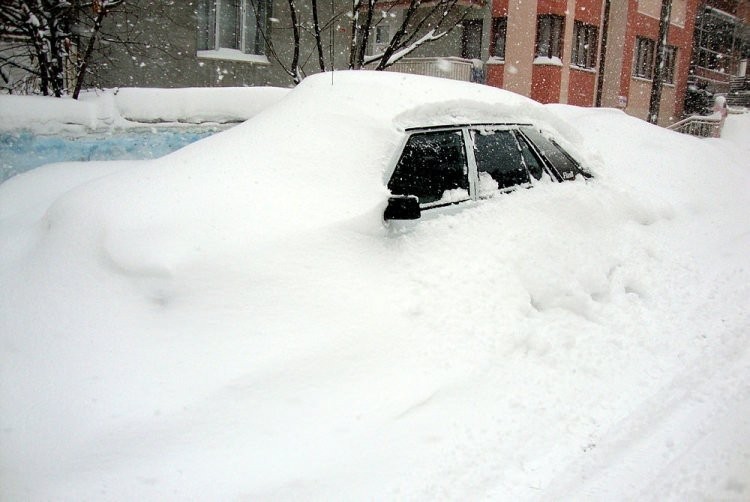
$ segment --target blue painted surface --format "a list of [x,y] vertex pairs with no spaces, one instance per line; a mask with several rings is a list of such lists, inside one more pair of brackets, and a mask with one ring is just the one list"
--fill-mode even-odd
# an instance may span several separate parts
[[220,128],[169,129],[158,129],[118,131],[111,134],[102,134],[77,137],[50,136],[36,135],[29,132],[0,133],[0,183],[18,174],[51,162],[72,161],[105,160],[148,159],[160,157],[198,140],[218,132]]

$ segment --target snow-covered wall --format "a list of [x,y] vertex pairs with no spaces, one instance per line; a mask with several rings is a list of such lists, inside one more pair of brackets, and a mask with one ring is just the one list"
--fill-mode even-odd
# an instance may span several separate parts
[[169,89],[143,88],[124,88],[83,93],[80,100],[34,96],[0,95],[0,131],[24,130],[39,134],[79,134],[142,126],[144,124],[168,124],[235,123],[247,120],[286,95],[288,89],[268,87],[244,87],[240,88],[191,88]]

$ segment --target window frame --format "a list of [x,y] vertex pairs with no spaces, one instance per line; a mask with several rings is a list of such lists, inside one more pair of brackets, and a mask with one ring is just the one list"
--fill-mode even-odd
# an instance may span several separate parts
[[[270,27],[270,20],[272,16],[273,0],[200,0],[197,5],[198,23],[198,32],[197,51],[199,57],[226,59],[249,60],[256,58],[261,58],[266,61],[267,46],[266,41]],[[237,10],[234,17],[236,23],[234,28],[240,33],[233,32],[237,43],[226,44],[227,27],[223,26],[222,11],[228,8]],[[258,19],[259,15],[262,19],[259,23]]]
[[371,26],[366,50],[368,55],[376,55],[384,52],[391,42],[394,27],[388,19],[380,19],[378,23]]
[[[497,193],[506,193],[521,188],[539,183],[546,179],[562,182],[571,179],[562,175],[554,164],[524,131],[528,129],[532,129],[538,132],[556,147],[559,152],[575,165],[576,172],[574,178],[579,174],[586,178],[591,177],[571,155],[553,139],[547,137],[533,124],[526,122],[516,123],[484,123],[408,128],[405,135],[390,164],[391,168],[384,173],[384,181],[387,188],[394,175],[405,148],[412,136],[418,134],[442,132],[461,132],[465,166],[464,167],[468,177],[469,197],[460,201],[450,201],[439,203],[431,202],[419,204],[422,211],[484,199],[488,197],[480,197],[479,182],[479,172],[474,150],[473,131],[481,130],[488,131],[496,131],[511,130],[520,147],[522,142],[539,165],[542,171],[539,177],[532,173],[525,158],[521,155],[522,162],[530,177],[530,183],[514,185],[509,187],[499,189]],[[395,196],[408,196],[414,194],[391,194]]]
[[375,31],[375,35],[374,40],[376,45],[388,45],[391,40],[390,29],[390,25],[383,24],[379,24],[374,27]]
[[552,14],[537,15],[535,51],[535,57],[558,58],[562,60],[564,49],[564,33],[565,17]]
[[[482,19],[477,19],[472,18],[462,20],[460,24],[461,28],[461,57],[464,59],[480,59],[482,56],[482,50],[484,27],[484,23]],[[471,49],[476,49],[476,54],[470,53]],[[473,47],[473,42],[477,42],[476,47]]]
[[693,58],[695,66],[714,72],[731,73],[734,65],[738,63],[737,52],[739,48],[739,59],[742,59],[743,31],[737,27],[742,24],[741,19],[710,6],[706,5],[696,14],[695,33],[693,39]]
[[656,44],[655,40],[641,36],[636,37],[633,59],[632,77],[641,78],[648,80],[653,80],[654,73],[655,59]]
[[[490,52],[490,57],[494,57],[504,61],[505,59],[506,44],[507,38],[507,17],[503,16],[504,17],[496,17],[492,18],[491,37],[489,50]],[[500,46],[501,50],[499,52],[497,47]]]
[[675,80],[677,65],[677,61],[678,47],[670,45],[664,47],[664,63],[663,82],[667,84],[673,85],[675,84]]
[[571,58],[571,64],[579,68],[592,69],[596,68],[598,51],[598,26],[587,24],[579,20],[575,20],[573,34]]

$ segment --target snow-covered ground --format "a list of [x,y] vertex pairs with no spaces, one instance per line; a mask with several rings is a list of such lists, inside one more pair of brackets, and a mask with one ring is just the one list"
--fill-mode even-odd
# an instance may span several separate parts
[[[0,500],[318,499],[517,500],[748,500],[750,486],[750,115],[729,116],[722,139],[698,139],[659,128],[614,110],[551,105],[536,107],[501,93],[510,110],[549,121],[595,174],[594,181],[543,185],[490,199],[453,214],[418,222],[410,232],[397,233],[376,224],[384,189],[365,186],[389,166],[388,148],[398,144],[400,124],[427,117],[444,96],[442,113],[452,115],[475,104],[460,83],[431,84],[425,90],[394,75],[366,77],[351,93],[329,89],[316,77],[252,120],[158,160],[56,164],[30,171],[0,185]],[[361,99],[384,81],[391,99],[423,99],[422,107],[388,127],[387,110]],[[475,100],[496,98],[482,90]]]

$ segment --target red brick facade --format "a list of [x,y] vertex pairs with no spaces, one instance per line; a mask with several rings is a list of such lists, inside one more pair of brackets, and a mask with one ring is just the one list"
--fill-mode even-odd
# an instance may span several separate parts
[[[506,88],[529,96],[543,103],[559,102],[582,106],[593,106],[598,102],[603,106],[619,107],[640,118],[646,118],[652,83],[650,76],[634,76],[634,59],[639,38],[651,40],[655,47],[658,37],[661,2],[657,0],[611,0],[539,0],[535,2],[514,2],[510,5],[508,0],[494,0],[491,7],[492,17],[507,17],[506,55],[504,61],[494,61],[486,67],[486,82],[490,85]],[[691,58],[695,18],[700,0],[673,0],[673,14],[669,27],[667,44],[675,49],[674,81],[663,86],[660,123],[669,123],[680,119],[683,107]],[[544,15],[563,16],[562,45],[559,58],[538,57],[537,18]],[[585,65],[576,56],[575,51],[581,52],[581,33],[590,33],[595,29],[597,48],[592,48],[585,44],[586,51],[593,51],[593,55],[584,55]],[[607,42],[605,47],[603,41],[605,28]],[[603,49],[606,64],[602,68]],[[605,19],[607,5],[609,18]]]

